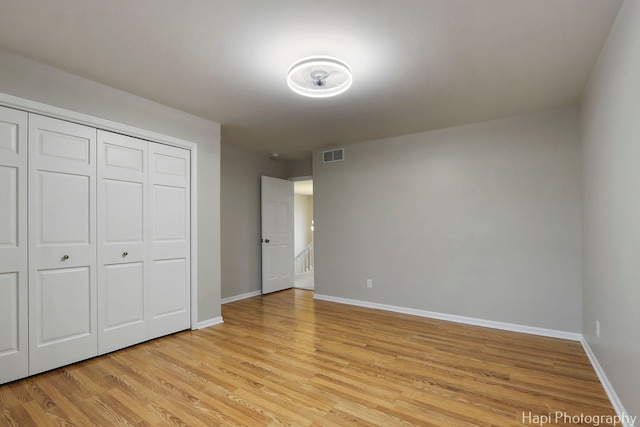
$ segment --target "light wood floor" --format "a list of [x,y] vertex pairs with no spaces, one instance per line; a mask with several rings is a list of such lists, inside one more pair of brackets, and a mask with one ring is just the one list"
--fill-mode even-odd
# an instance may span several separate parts
[[314,300],[310,291],[291,290],[223,305],[224,324],[197,331],[187,331],[16,382],[0,386],[0,426],[136,426],[293,425],[337,426],[370,425],[380,426],[535,425],[523,421],[523,414],[537,416],[563,411],[572,414],[615,415],[579,343],[487,329]]

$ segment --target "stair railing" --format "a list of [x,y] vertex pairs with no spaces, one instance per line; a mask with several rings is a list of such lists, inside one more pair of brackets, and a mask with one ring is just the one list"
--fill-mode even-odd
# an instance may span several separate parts
[[312,242],[304,248],[295,258],[295,274],[300,274],[315,270],[314,269],[314,246]]

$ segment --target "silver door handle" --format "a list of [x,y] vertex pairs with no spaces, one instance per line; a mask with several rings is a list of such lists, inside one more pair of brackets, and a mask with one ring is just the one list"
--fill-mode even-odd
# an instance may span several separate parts
[[128,252],[123,252],[122,255],[122,257],[126,257],[128,254]]
[[269,243],[271,241],[269,239],[265,239],[265,243]]
[[65,261],[69,259],[69,255],[65,255],[62,257],[62,261]]

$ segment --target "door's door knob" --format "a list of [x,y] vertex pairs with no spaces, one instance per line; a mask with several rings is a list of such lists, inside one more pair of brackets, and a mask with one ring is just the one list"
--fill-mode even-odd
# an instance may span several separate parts
[[123,252],[122,255],[124,257],[128,256],[128,252]]
[[62,258],[63,261],[67,261],[65,260],[69,259],[69,255],[64,255]]
[[269,239],[265,239],[265,243],[269,243],[271,241]]

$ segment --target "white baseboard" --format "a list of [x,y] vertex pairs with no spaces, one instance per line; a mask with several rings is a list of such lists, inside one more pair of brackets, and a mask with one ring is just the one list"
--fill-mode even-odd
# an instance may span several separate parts
[[210,319],[200,322],[197,324],[195,329],[197,330],[224,323],[222,315],[218,317]]
[[260,290],[256,291],[254,291],[247,293],[234,296],[226,298],[221,299],[221,304],[225,304],[236,301],[257,296],[262,294]]
[[314,299],[340,303],[401,313],[447,321],[515,332],[569,340],[574,341],[582,341],[582,335],[577,333],[548,329],[528,326],[461,316],[428,311],[396,306],[351,299],[336,297],[314,293]]
[[624,427],[634,427],[635,419],[631,420],[605,373],[596,357],[585,338],[583,336],[580,341],[597,375],[614,409],[619,417]]

